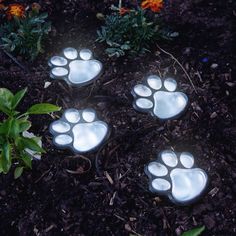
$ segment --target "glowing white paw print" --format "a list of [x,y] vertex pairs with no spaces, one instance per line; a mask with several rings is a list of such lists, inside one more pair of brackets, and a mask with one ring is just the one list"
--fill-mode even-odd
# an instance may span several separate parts
[[97,79],[102,70],[102,63],[99,61],[92,58],[92,52],[88,49],[83,49],[78,53],[77,49],[71,48],[67,48],[63,50],[63,56],[53,56],[49,61],[49,66],[52,67],[50,74],[51,78],[57,79],[61,79],[65,80],[68,84],[73,85],[79,87],[86,85]]
[[194,158],[191,154],[187,152],[183,152],[178,154],[170,150],[166,150],[161,152],[157,160],[151,162],[145,167],[145,171],[148,176],[150,181],[149,186],[150,191],[161,194],[166,195],[175,203],[183,205],[191,203],[199,198],[206,188],[208,180],[208,177],[205,171],[201,169],[196,167],[194,163]]
[[67,109],[64,113],[61,119],[53,122],[50,126],[50,131],[53,136],[53,141],[56,146],[60,148],[68,148],[72,149],[76,153],[82,153],[94,150],[109,136],[109,129],[107,123],[104,122],[98,119],[96,115],[96,111],[92,109],[76,110],[78,109]]
[[188,97],[184,93],[180,92],[175,92],[177,87],[177,83],[174,79],[170,78],[166,78],[163,83],[161,78],[155,75],[151,75],[141,84],[136,85],[132,90],[132,94],[135,98],[133,104],[134,108],[139,111],[151,113],[152,115],[164,120],[174,118],[181,114],[185,109],[187,105],[188,101]]

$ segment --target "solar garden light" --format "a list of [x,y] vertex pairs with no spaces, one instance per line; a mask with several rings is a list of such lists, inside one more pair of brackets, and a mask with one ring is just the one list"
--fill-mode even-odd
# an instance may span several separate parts
[[53,143],[59,148],[63,149],[67,148],[71,149],[75,153],[79,153],[79,154],[96,150],[110,135],[108,124],[103,121],[99,120],[96,114],[96,111],[90,108],[79,110],[72,108],[66,110],[60,119],[55,121],[51,123],[50,128],[50,132],[53,136]]
[[177,153],[170,150],[166,150],[161,152],[158,156],[157,160],[152,161],[145,166],[145,172],[149,178],[149,188],[151,192],[160,194],[168,196],[170,200],[176,204],[181,205],[185,205],[190,204],[194,202],[200,198],[204,192],[207,186],[208,182],[208,177],[205,171],[199,168],[195,165],[195,161],[193,155],[187,152]]
[[48,63],[51,68],[50,77],[54,79],[60,79],[66,81],[69,85],[77,87],[81,87],[87,85],[91,83],[97,79],[101,73],[103,67],[101,62],[97,60],[93,59],[92,52],[88,49],[83,49],[78,52],[75,48],[68,47],[63,50],[62,55],[58,56],[54,56],[50,59]]
[[185,110],[188,103],[188,99],[187,95],[181,92],[176,91],[177,86],[177,82],[172,78],[161,79],[158,75],[149,75],[144,81],[144,82],[135,86],[134,87],[131,92],[134,97],[133,107],[138,111],[150,113],[153,116],[158,118],[162,120],[172,119],[176,118],[182,114]]

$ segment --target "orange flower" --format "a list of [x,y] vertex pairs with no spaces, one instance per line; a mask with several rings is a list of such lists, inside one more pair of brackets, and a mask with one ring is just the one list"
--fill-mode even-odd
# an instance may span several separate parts
[[6,12],[8,20],[12,19],[14,16],[17,17],[21,18],[25,17],[25,7],[24,9],[23,5],[19,4],[10,4],[8,7],[7,12]]
[[130,9],[122,7],[119,9],[119,14],[122,15],[123,15],[130,12]]
[[141,4],[142,9],[146,9],[150,8],[153,12],[160,12],[160,11],[163,7],[163,0],[144,0]]

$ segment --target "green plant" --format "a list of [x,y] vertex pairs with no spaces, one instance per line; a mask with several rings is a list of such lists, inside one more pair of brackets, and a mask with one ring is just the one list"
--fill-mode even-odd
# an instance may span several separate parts
[[201,226],[203,227],[198,227],[183,233],[181,236],[197,236],[201,235],[201,233],[205,230],[205,226]]
[[47,114],[51,112],[58,111],[61,109],[56,106],[51,104],[45,103],[36,104],[32,106],[25,112],[21,114],[16,110],[17,106],[25,95],[27,88],[21,90],[14,95],[12,92],[5,88],[0,88],[0,111],[4,113],[6,118],[0,123],[0,173],[8,173],[12,165],[16,166],[15,167],[14,177],[17,178],[22,174],[24,168],[31,168],[32,159],[29,153],[26,149],[34,151],[38,153],[44,153],[45,151],[39,146],[37,142],[40,137],[28,138],[23,136],[23,132],[27,131],[31,127],[31,123],[28,119],[29,115],[38,114]]
[[115,56],[119,57],[127,54],[131,55],[142,54],[149,51],[151,45],[159,38],[166,38],[170,39],[175,35],[166,30],[161,29],[158,15],[154,15],[151,19],[146,10],[139,7],[136,9],[128,9],[120,7],[119,8],[112,6],[113,14],[105,16],[105,25],[100,28],[102,29],[97,31],[98,36],[97,41],[100,42],[105,42],[109,47],[105,51],[110,57]]
[[121,15],[116,11],[111,15],[106,16],[105,21],[105,26],[102,26],[100,31],[97,31],[98,35],[97,41],[101,42],[105,42],[110,46],[106,49],[106,53],[110,56],[117,56],[117,57],[125,55],[127,53],[133,55],[139,53],[143,53],[147,51],[150,45],[156,37],[157,30],[153,23],[148,21],[144,14],[144,11],[140,8],[137,10],[132,10],[128,13],[124,15]]
[[18,55],[22,55],[24,57],[33,61],[39,54],[43,52],[42,43],[46,36],[49,32],[51,28],[51,23],[46,21],[48,16],[46,12],[41,14],[37,11],[33,10],[25,13],[25,17],[18,17],[14,16],[11,20],[7,20],[5,23],[0,26],[0,46],[9,51],[13,52]]

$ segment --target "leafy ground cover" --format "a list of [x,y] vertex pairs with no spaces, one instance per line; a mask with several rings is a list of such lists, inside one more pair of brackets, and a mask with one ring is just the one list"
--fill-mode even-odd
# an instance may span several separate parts
[[[64,109],[72,107],[79,109],[90,107],[94,108],[112,128],[110,141],[96,153],[83,156],[79,159],[69,158],[73,154],[65,150],[58,150],[53,146],[48,127],[53,119],[47,116],[37,116],[29,118],[34,125],[31,130],[41,136],[47,152],[41,160],[32,162],[32,171],[26,171],[16,182],[12,173],[0,176],[0,231],[2,235],[178,235],[197,226],[205,225],[206,229],[202,235],[234,235],[236,231],[235,223],[236,211],[235,195],[236,191],[236,148],[236,125],[235,120],[236,110],[234,90],[236,85],[234,71],[235,56],[233,50],[233,19],[235,19],[235,5],[230,1],[218,1],[214,2],[202,1],[171,1],[163,14],[166,20],[180,33],[180,37],[172,42],[153,46],[152,53],[140,57],[110,58],[105,54],[105,45],[96,43],[96,31],[103,23],[96,18],[96,13],[109,11],[108,7],[112,1],[96,3],[95,1],[59,1],[51,0],[41,4],[48,13],[52,24],[52,31],[44,53],[33,64],[20,57],[16,58],[26,69],[19,68],[2,50],[0,54],[0,87],[5,87],[15,92],[28,86],[27,95],[19,106],[20,111],[36,103],[45,102],[56,104]],[[175,206],[165,198],[147,192],[148,180],[143,171],[144,165],[154,158],[160,150],[172,148],[178,151],[190,151],[195,157],[199,166],[208,172],[211,181],[206,194],[197,204],[186,207]],[[133,100],[130,92],[133,86],[142,81],[148,73],[174,76],[178,82],[178,86],[188,95],[190,102],[188,110],[180,119],[164,122],[160,122],[145,114],[137,113],[131,106]],[[82,90],[71,90],[66,84],[55,82],[45,89],[45,82],[50,81],[47,60],[67,46],[79,48],[87,47],[94,51],[95,56],[104,63],[104,73],[94,85]],[[180,62],[183,68],[173,59],[172,54]],[[192,85],[183,67],[191,77]]]

